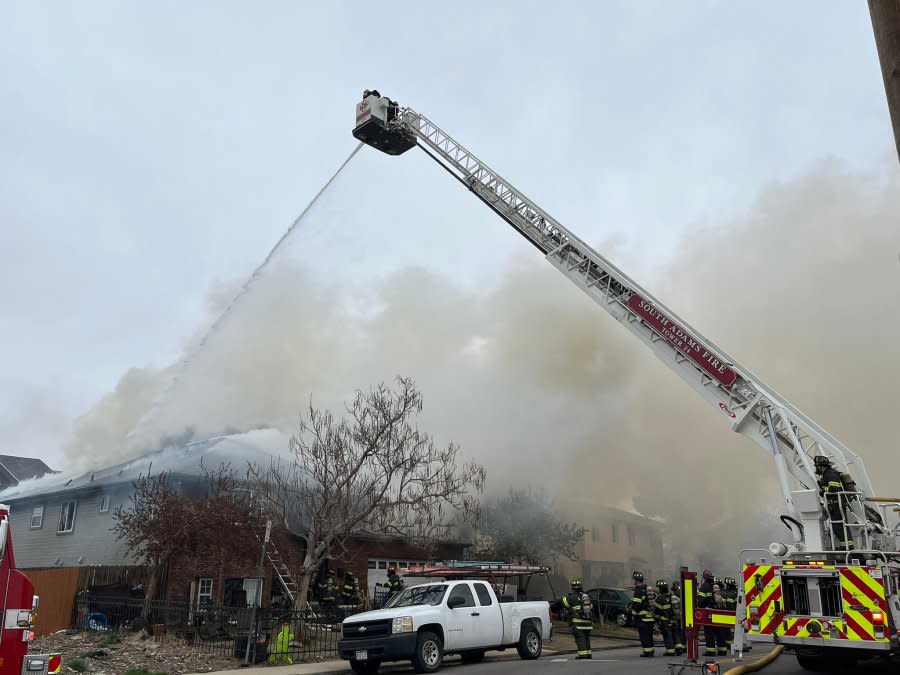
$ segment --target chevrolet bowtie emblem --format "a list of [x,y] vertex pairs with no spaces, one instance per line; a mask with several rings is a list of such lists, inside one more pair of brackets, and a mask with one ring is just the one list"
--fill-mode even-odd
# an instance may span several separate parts
[[359,632],[366,632],[367,628],[366,626],[362,626],[359,628]]

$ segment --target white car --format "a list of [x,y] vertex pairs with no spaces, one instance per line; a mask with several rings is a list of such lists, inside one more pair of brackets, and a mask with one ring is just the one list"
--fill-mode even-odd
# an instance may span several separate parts
[[490,584],[482,580],[430,583],[409,587],[394,597],[384,608],[350,616],[342,622],[342,638],[337,646],[340,657],[349,661],[354,673],[376,673],[383,662],[409,660],[420,674],[439,671],[446,653],[460,653],[464,662],[476,662],[482,660],[486,651],[516,646],[521,659],[536,659],[541,655],[543,643],[552,633],[548,601],[518,602],[499,602]]

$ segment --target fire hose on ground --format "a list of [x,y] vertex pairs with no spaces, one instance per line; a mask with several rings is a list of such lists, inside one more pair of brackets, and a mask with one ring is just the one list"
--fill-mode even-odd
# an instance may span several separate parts
[[746,673],[756,672],[773,662],[781,653],[784,649],[783,645],[778,645],[772,649],[769,653],[750,663],[742,664],[730,669],[723,674],[725,675],[742,675]]

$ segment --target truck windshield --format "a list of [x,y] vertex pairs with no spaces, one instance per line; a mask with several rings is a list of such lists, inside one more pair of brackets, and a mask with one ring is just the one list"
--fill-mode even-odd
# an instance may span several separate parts
[[394,597],[385,606],[386,608],[395,607],[404,607],[416,605],[430,605],[435,606],[441,603],[447,588],[446,584],[431,585],[411,587],[406,589]]

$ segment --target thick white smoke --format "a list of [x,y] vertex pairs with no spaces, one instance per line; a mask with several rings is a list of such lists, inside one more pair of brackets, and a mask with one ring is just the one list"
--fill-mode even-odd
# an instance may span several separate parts
[[[598,503],[635,508],[666,520],[672,563],[752,543],[767,545],[769,533],[755,521],[778,511],[778,488],[766,453],[729,430],[729,424],[541,258],[522,254],[489,287],[479,289],[419,266],[371,276],[365,284],[314,274],[303,257],[286,258],[268,270],[203,349],[192,357],[178,384],[153,414],[148,436],[125,443],[127,434],[165,387],[175,368],[128,371],[117,388],[77,424],[67,451],[73,459],[99,466],[121,460],[124,446],[140,452],[189,429],[196,437],[266,426],[290,430],[307,402],[335,408],[355,389],[398,374],[413,376],[423,390],[426,406],[424,425],[441,440],[455,440],[487,466],[494,491],[519,482],[546,486],[560,494],[588,495]],[[691,234],[655,280],[642,280],[666,303],[863,456],[878,490],[898,491],[896,455],[900,431],[893,422],[900,399],[900,354],[895,346],[900,329],[900,176],[894,168],[860,174],[826,161],[801,178],[765,189],[748,214]],[[215,290],[214,311],[222,307],[229,292]]]

